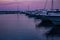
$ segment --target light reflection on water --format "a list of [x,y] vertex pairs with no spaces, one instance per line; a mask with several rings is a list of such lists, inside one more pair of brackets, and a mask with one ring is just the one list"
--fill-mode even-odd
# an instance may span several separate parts
[[[40,28],[39,27],[36,27],[36,24],[38,25],[41,22],[41,20],[35,19],[34,18],[28,18],[28,17],[22,14],[18,14],[18,15],[17,14],[4,14],[4,15],[0,15],[0,40],[49,40],[52,39],[50,36],[49,39],[45,36],[45,33],[51,29],[51,27],[48,28],[45,28],[45,27],[40,27]],[[56,40],[57,39],[57,40],[59,39],[58,37],[54,38]],[[57,38],[58,38],[58,39]]]

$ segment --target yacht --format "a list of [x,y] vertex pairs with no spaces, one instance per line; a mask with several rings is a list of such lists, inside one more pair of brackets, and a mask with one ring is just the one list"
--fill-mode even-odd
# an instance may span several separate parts
[[51,20],[49,21],[53,21],[51,22],[58,25],[60,24],[60,10],[58,9],[53,9],[53,0],[52,1],[51,10],[47,10],[46,13],[47,14],[42,16],[44,16],[44,18]]

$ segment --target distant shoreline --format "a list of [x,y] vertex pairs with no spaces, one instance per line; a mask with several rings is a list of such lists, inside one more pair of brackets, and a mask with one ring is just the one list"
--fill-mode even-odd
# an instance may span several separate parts
[[0,14],[15,14],[20,13],[20,11],[0,11]]

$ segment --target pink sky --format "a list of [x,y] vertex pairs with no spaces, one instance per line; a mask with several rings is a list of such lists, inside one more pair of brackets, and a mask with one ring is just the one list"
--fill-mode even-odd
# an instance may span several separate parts
[[[43,9],[45,4],[45,1],[22,1],[20,0],[19,2],[11,1],[13,0],[9,1],[0,1],[0,10],[16,10],[17,8],[17,3],[19,6],[18,7],[19,9],[17,10],[27,10],[29,5],[29,10],[39,9]],[[60,9],[60,4],[59,6],[60,2],[59,0],[58,1],[54,1],[54,8],[56,8]],[[47,7],[45,8],[50,9],[51,5],[51,1],[49,1],[48,0]]]

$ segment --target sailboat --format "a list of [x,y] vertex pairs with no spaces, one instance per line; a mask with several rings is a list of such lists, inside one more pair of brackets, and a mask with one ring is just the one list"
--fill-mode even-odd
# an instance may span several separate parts
[[46,15],[42,15],[45,16],[43,17],[50,20],[50,22],[51,20],[53,24],[54,23],[56,25],[60,25],[60,10],[58,9],[53,9],[53,0],[52,1],[51,10],[47,11]]

